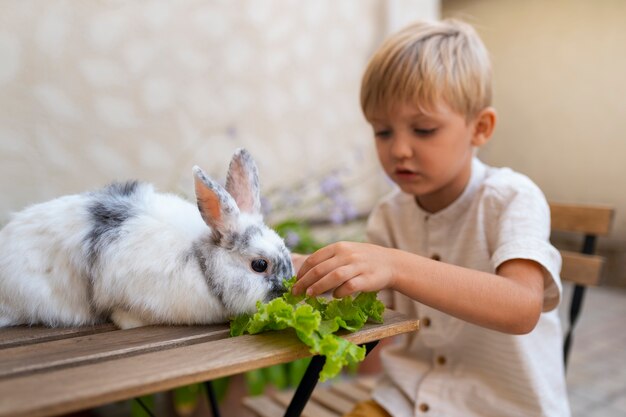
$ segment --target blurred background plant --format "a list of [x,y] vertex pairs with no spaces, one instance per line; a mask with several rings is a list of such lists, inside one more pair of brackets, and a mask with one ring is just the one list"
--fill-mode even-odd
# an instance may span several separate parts
[[266,223],[272,226],[282,237],[290,250],[297,253],[311,253],[329,243],[340,240],[364,241],[364,222],[367,212],[356,203],[358,197],[351,191],[359,188],[359,184],[374,177],[380,178],[380,171],[357,176],[348,168],[337,169],[333,168],[318,176],[298,181],[293,184],[269,189],[262,199],[262,207]]

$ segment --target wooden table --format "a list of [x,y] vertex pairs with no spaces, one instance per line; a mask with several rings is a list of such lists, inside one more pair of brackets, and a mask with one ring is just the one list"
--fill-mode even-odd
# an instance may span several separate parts
[[[236,374],[309,356],[308,348],[289,330],[230,338],[228,325],[177,327],[151,326],[120,331],[110,324],[92,327],[63,329],[52,329],[36,327],[17,327],[0,329],[0,417],[48,416],[91,408],[112,402],[133,398],[190,384]],[[345,338],[357,344],[362,344],[418,329],[418,321],[387,309],[383,324],[368,323],[358,332],[345,334]]]

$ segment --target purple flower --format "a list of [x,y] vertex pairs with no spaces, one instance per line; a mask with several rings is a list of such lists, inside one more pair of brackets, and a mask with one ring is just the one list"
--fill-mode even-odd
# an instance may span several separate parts
[[285,239],[285,243],[289,249],[292,249],[297,246],[300,242],[300,236],[295,232],[291,230],[287,232]]
[[326,209],[329,213],[329,219],[333,224],[338,225],[354,219],[358,216],[357,208],[352,203],[344,194],[339,193],[329,196],[330,204],[327,203]]
[[324,178],[320,183],[320,188],[323,194],[327,196],[331,197],[343,191],[343,186],[336,173],[334,173]]
[[355,206],[349,202],[347,202],[347,204],[343,206],[343,213],[346,220],[346,221],[350,221],[356,219],[358,215],[358,212]]
[[345,221],[344,213],[342,211],[339,207],[336,206],[331,210],[329,218],[332,224],[339,225],[344,223]]

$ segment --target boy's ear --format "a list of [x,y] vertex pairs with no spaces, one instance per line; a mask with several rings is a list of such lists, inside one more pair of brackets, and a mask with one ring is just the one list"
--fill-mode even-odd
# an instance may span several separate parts
[[488,142],[492,135],[495,127],[497,117],[495,109],[492,107],[487,107],[480,112],[475,119],[474,126],[474,133],[471,142],[473,146],[479,147]]

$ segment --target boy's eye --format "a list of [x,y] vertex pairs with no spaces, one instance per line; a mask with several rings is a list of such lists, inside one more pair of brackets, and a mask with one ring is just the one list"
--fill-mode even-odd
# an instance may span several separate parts
[[391,136],[391,130],[378,130],[376,131],[375,132],[375,137],[380,138],[387,138]]
[[414,131],[417,135],[422,136],[429,136],[435,133],[437,129],[436,128],[428,129],[421,129],[415,128]]

